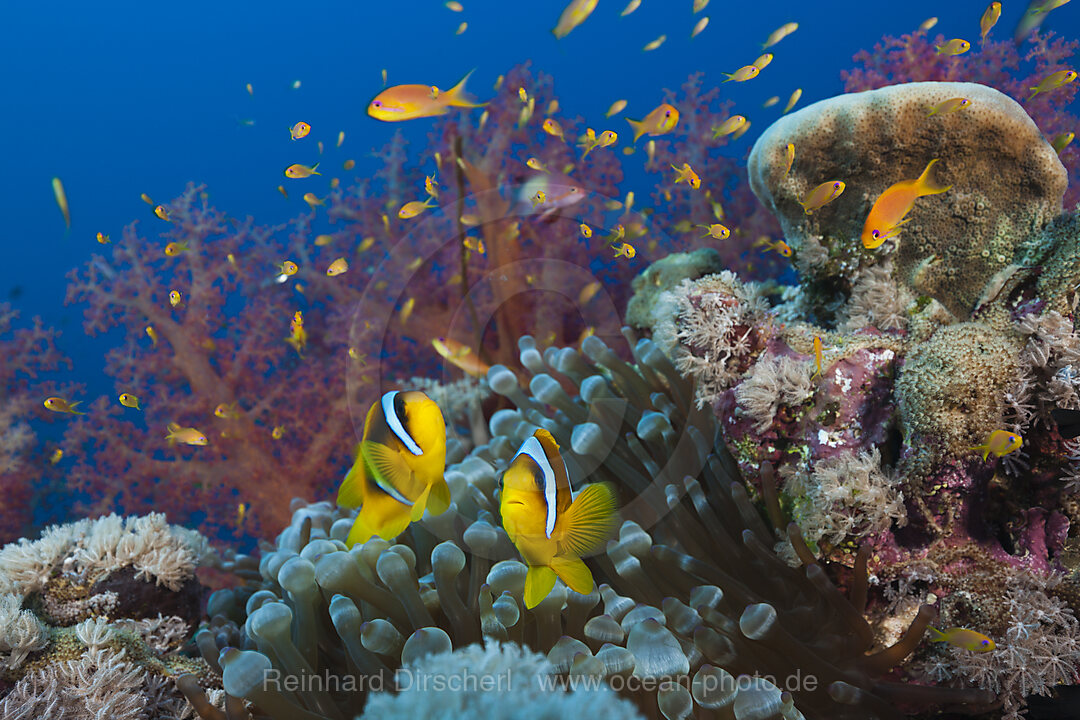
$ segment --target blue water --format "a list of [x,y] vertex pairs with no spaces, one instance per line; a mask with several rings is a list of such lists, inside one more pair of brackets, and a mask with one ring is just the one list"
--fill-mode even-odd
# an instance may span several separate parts
[[[333,147],[339,129],[346,132],[344,148],[328,152],[327,163],[356,157],[358,174],[374,165],[367,152],[386,143],[398,127],[419,142],[430,128],[430,120],[390,125],[367,118],[363,108],[381,87],[380,69],[388,69],[390,84],[416,82],[448,87],[474,67],[470,90],[484,100],[497,76],[523,60],[554,77],[562,109],[596,125],[627,129],[621,118],[605,122],[603,112],[618,97],[630,101],[624,116],[639,117],[660,102],[663,88],[677,88],[692,71],[705,70],[707,86],[757,57],[764,37],[785,21],[798,21],[801,28],[774,48],[776,59],[759,80],[723,88],[755,127],[732,151],[743,155],[796,86],[805,89],[800,106],[842,91],[839,76],[857,50],[871,47],[884,34],[909,32],[930,15],[940,17],[934,33],[975,38],[984,1],[872,3],[861,0],[736,2],[713,0],[702,14],[711,16],[710,26],[691,42],[691,0],[644,0],[636,13],[620,18],[625,1],[603,0],[591,18],[560,42],[550,34],[564,1],[464,0],[465,13],[453,13],[436,0],[388,2],[6,3],[0,35],[4,114],[0,184],[5,272],[0,273],[0,298],[62,330],[61,347],[76,362],[71,378],[87,384],[87,398],[113,389],[100,370],[110,339],[83,336],[81,308],[63,306],[67,272],[101,249],[93,239],[99,230],[117,237],[129,221],[155,222],[140,192],[166,203],[192,181],[206,184],[216,205],[232,215],[274,224],[307,209],[296,191],[287,202],[276,191],[286,164],[317,161],[313,143],[292,144],[286,128],[302,118],[313,126],[312,138]],[[72,228],[66,233],[49,184],[52,176],[62,177],[71,204]],[[1080,25],[1080,2],[1055,10],[1045,27],[1068,31]],[[996,33],[1010,33],[1024,7],[1008,1]],[[658,51],[645,53],[641,48],[663,32],[669,39]],[[780,106],[762,111],[760,103],[774,93],[782,98]],[[463,19],[469,27],[461,37],[453,33]],[[634,189],[632,176],[621,190]]]

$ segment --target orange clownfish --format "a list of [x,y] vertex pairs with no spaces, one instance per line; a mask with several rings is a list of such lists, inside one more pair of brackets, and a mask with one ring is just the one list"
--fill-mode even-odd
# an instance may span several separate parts
[[446,450],[446,427],[441,408],[421,391],[389,391],[372,405],[367,415],[362,440],[357,449],[355,462],[340,487],[336,502],[343,507],[361,507],[346,542],[350,546],[364,542],[376,535],[388,540],[402,533],[411,522],[419,520],[427,508],[434,516],[443,512],[450,506],[450,491],[444,479]]
[[588,485],[573,498],[567,471],[557,443],[548,431],[539,428],[521,447],[503,475],[500,512],[505,530],[528,566],[524,589],[524,600],[526,608],[533,608],[549,595],[558,576],[573,591],[583,594],[591,593],[595,585],[592,574],[581,558],[602,548],[614,531],[618,522],[615,492],[609,483]]

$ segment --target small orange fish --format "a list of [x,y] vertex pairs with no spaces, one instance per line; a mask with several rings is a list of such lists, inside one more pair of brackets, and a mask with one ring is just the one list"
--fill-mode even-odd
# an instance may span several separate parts
[[394,122],[446,114],[453,107],[468,108],[481,107],[487,103],[473,103],[466,94],[465,84],[472,72],[471,70],[459,83],[449,90],[441,91],[435,86],[415,84],[393,86],[379,93],[369,104],[367,110],[369,116],[385,122]]
[[992,639],[985,635],[973,630],[961,628],[953,628],[943,631],[937,629],[933,627],[928,627],[931,637],[931,642],[944,642],[959,648],[974,652],[989,652],[996,649],[996,645]]
[[134,409],[141,410],[138,397],[130,393],[122,393],[118,399],[121,405]]
[[341,257],[333,261],[328,268],[326,272],[326,276],[333,277],[342,274],[348,270],[348,264],[345,258]]
[[700,188],[701,182],[700,178],[690,165],[689,163],[683,163],[682,168],[671,165],[672,169],[676,171],[677,175],[675,182],[677,184],[685,181],[692,189],[696,189]]
[[104,234],[99,231],[97,234],[97,242],[101,244],[107,244],[111,242],[110,235]]
[[491,367],[485,363],[466,345],[450,338],[444,337],[432,339],[432,345],[439,355],[472,377],[485,377]]
[[316,206],[320,206],[325,205],[325,201],[319,198],[312,192],[308,192],[303,195],[303,199],[314,212]]
[[935,158],[929,162],[921,175],[917,179],[898,182],[886,189],[876,200],[866,220],[861,236],[864,247],[868,249],[878,248],[886,239],[896,236],[917,199],[924,196],[942,193],[950,189],[952,185],[944,186],[937,185],[930,177],[930,170],[939,159]]
[[740,68],[733,73],[724,73],[727,78],[724,82],[732,81],[737,82],[744,82],[754,78],[760,73],[760,68],[754,65],[748,65]]
[[[298,265],[294,262],[290,260],[285,260],[279,267],[280,273],[283,275],[290,276],[295,275],[298,271]],[[316,244],[320,244],[317,241]]]
[[166,207],[162,205],[157,205],[154,210],[154,214],[159,218],[167,222],[171,222],[168,211]]
[[45,408],[54,412],[81,415],[86,413],[74,409],[82,402],[78,401],[70,403],[65,399],[57,397],[49,397],[43,403]]
[[705,228],[706,231],[703,236],[708,236],[718,240],[723,240],[730,236],[730,230],[722,224],[718,223],[708,225],[698,225],[698,227]]
[[153,347],[156,347],[158,343],[159,339],[158,335],[156,331],[152,325],[148,325],[145,329],[146,335],[151,339]]
[[815,336],[813,344],[815,359],[816,371],[812,378],[820,377],[822,373],[822,360],[823,358],[822,343],[820,336]]
[[946,114],[960,110],[968,107],[971,103],[971,99],[958,97],[945,100],[929,108],[928,117],[941,114]]
[[1032,99],[1040,93],[1049,91],[1061,87],[1074,81],[1077,76],[1077,72],[1072,70],[1062,70],[1051,74],[1046,77],[1036,86],[1028,88],[1033,91],[1028,100]]
[[285,426],[280,425],[273,427],[271,434],[272,439],[276,440],[280,440],[284,436],[285,432]]
[[168,433],[165,438],[171,446],[178,443],[197,446],[206,446],[208,442],[205,435],[193,427],[184,428],[176,423],[170,423],[167,427]]
[[984,42],[989,32],[999,20],[1002,8],[1000,2],[991,2],[984,12],[980,20],[981,38]]
[[724,122],[717,126],[711,127],[712,135],[712,139],[716,140],[726,135],[734,133],[747,123],[747,117],[740,115],[736,115],[726,119]]
[[989,454],[992,453],[999,457],[1013,452],[1021,447],[1023,443],[1022,438],[1019,434],[1004,430],[995,430],[990,433],[987,440],[984,444],[977,446],[968,448],[969,450],[982,451],[984,461],[987,459]]
[[169,242],[164,249],[164,254],[169,257],[174,257],[180,255],[180,254],[189,250],[189,248],[186,243],[178,242]]
[[565,142],[564,132],[559,123],[555,120],[551,118],[546,118],[542,124],[542,129],[548,134],[556,137]]
[[810,215],[815,211],[838,197],[843,193],[846,186],[844,182],[840,181],[826,181],[813,189],[800,204],[803,206],[805,214]]
[[315,175],[322,175],[317,171],[318,163],[311,167],[297,163],[287,167],[284,172],[285,176],[294,179],[306,178]]
[[970,49],[970,42],[959,38],[955,38],[942,45],[936,46],[936,54],[954,56],[962,54],[966,52]]
[[795,156],[795,147],[793,143],[788,143],[786,146],[786,161],[785,170],[782,176],[782,179],[786,177],[792,168]]
[[626,119],[634,131],[634,142],[643,135],[656,136],[662,135],[672,131],[678,123],[680,116],[678,109],[667,103],[662,103],[641,120]]
[[305,137],[311,132],[311,127],[307,122],[300,121],[290,128],[291,139],[294,141]]
[[183,300],[183,297],[181,292],[177,290],[170,290],[169,297],[170,305],[175,308],[181,305]]
[[624,242],[615,249],[614,258],[625,257],[632,260],[636,255],[636,249],[628,243]]
[[397,216],[402,219],[410,219],[415,217],[424,212],[429,208],[435,206],[431,201],[431,196],[423,201],[412,201],[405,204],[398,211]]
[[593,236],[593,232],[590,226],[582,222],[579,227],[582,236],[588,239]]
[[290,324],[290,334],[284,341],[294,347],[298,355],[302,355],[307,341],[307,333],[304,327],[303,313],[299,310],[295,312]]
[[785,258],[790,258],[793,254],[792,248],[783,240],[772,241],[768,236],[763,236],[755,242],[755,246],[764,246],[768,249],[776,251]]

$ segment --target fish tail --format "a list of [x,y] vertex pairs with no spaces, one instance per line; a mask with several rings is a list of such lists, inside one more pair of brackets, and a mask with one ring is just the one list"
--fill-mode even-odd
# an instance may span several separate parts
[[317,168],[319,165],[319,163],[316,163],[311,169],[311,173],[315,175],[321,175],[321,173],[317,172]]
[[1041,92],[1041,88],[1039,87],[1030,87],[1029,89],[1033,91],[1031,95],[1030,95],[1028,99],[1029,101],[1039,94]]
[[548,596],[555,584],[556,574],[552,568],[547,566],[530,566],[526,576],[524,590],[524,601],[527,609],[533,608]]
[[633,141],[635,142],[646,132],[643,121],[637,121],[627,118],[626,119],[634,131],[634,136]]
[[942,186],[936,183],[931,177],[931,168],[938,162],[939,158],[934,158],[928,164],[920,176],[915,183],[915,188],[919,197],[923,196],[942,193],[950,189],[953,185]]
[[466,82],[475,69],[468,72],[455,86],[441,94],[446,104],[451,106],[468,108],[485,106],[488,103],[476,103],[471,100],[466,93]]
[[580,594],[586,595],[592,592],[594,585],[593,577],[588,567],[579,557],[571,556],[554,556],[550,563],[550,567],[559,578],[572,590]]
[[948,640],[946,636],[943,632],[932,626],[928,626],[928,630],[931,636],[931,642],[947,642]]
[[563,539],[559,544],[560,554],[580,557],[592,554],[600,550],[614,532],[618,521],[616,496],[613,486],[608,483],[597,483],[588,486],[582,490],[563,514],[561,521]]

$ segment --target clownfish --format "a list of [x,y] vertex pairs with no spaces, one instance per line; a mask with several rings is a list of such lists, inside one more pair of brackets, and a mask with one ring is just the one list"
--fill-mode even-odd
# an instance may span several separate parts
[[446,429],[441,409],[425,393],[418,391],[389,391],[372,405],[367,415],[362,440],[357,449],[355,462],[340,486],[337,501],[343,507],[360,507],[359,513],[347,539],[348,546],[365,542],[376,534],[388,540],[402,533],[410,523],[419,520],[427,508],[434,516],[444,512],[451,503],[450,491],[444,479],[446,451]]
[[600,549],[615,531],[617,521],[615,492],[610,484],[600,483],[587,486],[572,499],[569,478],[556,441],[547,430],[539,429],[525,441],[503,475],[500,512],[503,526],[529,568],[524,585],[525,608],[533,608],[549,595],[558,576],[573,591],[583,594],[592,592],[594,585],[592,574],[581,558]]

